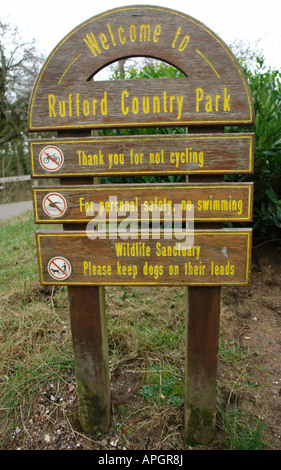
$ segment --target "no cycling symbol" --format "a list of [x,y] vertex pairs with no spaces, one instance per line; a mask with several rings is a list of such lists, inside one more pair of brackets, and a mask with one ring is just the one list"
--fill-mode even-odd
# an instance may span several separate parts
[[64,162],[64,156],[61,150],[57,147],[52,145],[48,145],[42,149],[39,155],[39,162],[43,169],[44,169],[50,172],[54,172],[61,168]]
[[72,271],[70,262],[65,258],[63,257],[58,256],[53,258],[48,262],[48,266],[47,269],[49,274],[53,279],[61,281],[65,280],[70,276],[71,272]]

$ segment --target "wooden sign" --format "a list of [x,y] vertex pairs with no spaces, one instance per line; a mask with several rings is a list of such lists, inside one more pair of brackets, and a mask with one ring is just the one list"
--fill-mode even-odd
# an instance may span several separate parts
[[128,224],[145,218],[152,219],[152,211],[155,219],[171,221],[179,220],[210,221],[252,221],[253,183],[194,184],[183,183],[181,184],[147,184],[106,185],[70,187],[65,186],[34,188],[34,205],[35,223],[75,223],[88,222],[98,216],[106,222],[114,222],[127,220]]
[[31,140],[29,144],[31,161],[31,173],[33,178],[48,177],[63,177],[81,175],[93,175],[97,176],[114,175],[120,175],[129,176],[137,174],[154,175],[168,174],[249,173],[253,172],[254,134],[244,134],[166,135],[118,137],[102,137],[43,140],[45,139]]
[[[148,6],[133,6],[116,9],[92,18],[79,26],[60,42],[45,63],[37,79],[30,102],[29,115],[29,131],[68,129],[147,126],[152,125],[162,126],[243,124],[252,124],[254,119],[251,95],[243,71],[226,45],[204,25],[187,15],[160,7]],[[132,57],[136,56],[155,57],[172,64],[184,73],[185,78],[115,81],[100,82],[94,80],[95,74],[104,67],[128,55]]]
[[87,233],[78,231],[72,232],[37,232],[37,241],[40,276],[42,284],[85,285],[188,285],[192,286],[236,285],[247,285],[250,265],[252,229],[238,230],[226,230],[195,230],[193,243],[188,239],[179,240],[174,233],[162,235],[160,239],[156,240],[143,238],[141,234],[136,234],[129,239],[123,239],[119,237],[111,240],[107,234],[104,239],[100,238],[91,239]]
[[[209,443],[214,438],[216,409],[216,378],[219,338],[220,286],[248,284],[251,259],[252,229],[223,229],[222,221],[252,221],[253,184],[222,183],[224,173],[253,173],[254,134],[224,134],[224,126],[254,124],[254,111],[251,93],[241,66],[223,41],[204,25],[188,15],[162,7],[141,5],[118,8],[98,15],[78,26],[63,39],[48,57],[37,78],[30,101],[28,121],[29,132],[58,131],[58,137],[30,141],[31,172],[32,178],[59,177],[64,185],[34,189],[35,223],[62,223],[63,231],[36,232],[40,278],[42,284],[69,286],[71,325],[76,365],[78,412],[81,429],[86,432],[109,432],[110,394],[104,286],[129,285],[160,286],[189,286],[187,307],[186,334],[185,440],[191,445]],[[127,57],[146,57],[157,58],[179,69],[184,74],[182,78],[98,81],[95,75],[108,65]],[[133,176],[138,175],[190,174],[189,184],[89,186],[92,177],[116,175]],[[189,230],[188,224],[165,226],[165,214],[162,220],[163,228],[147,234],[149,224],[138,223],[138,229],[127,225],[140,220],[140,208],[147,207],[147,214],[156,207],[169,210],[175,221],[184,222],[192,205],[194,209],[194,221],[205,222],[205,229]],[[91,129],[188,126],[185,135],[91,137]],[[114,220],[97,230],[88,221],[95,221],[95,202],[105,216],[113,212]],[[173,210],[177,205],[182,211],[182,215]]]

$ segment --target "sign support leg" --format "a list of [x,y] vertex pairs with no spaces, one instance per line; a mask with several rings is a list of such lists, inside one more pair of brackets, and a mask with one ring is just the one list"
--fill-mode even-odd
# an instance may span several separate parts
[[[98,432],[107,432],[110,420],[110,390],[108,356],[108,345],[106,319],[105,288],[96,286],[68,286],[70,306],[71,329],[75,361],[75,365],[79,422],[83,431],[89,433]],[[93,184],[93,178],[70,178],[63,178],[63,185],[78,185]],[[89,137],[90,131],[81,131],[62,131],[58,132],[58,137]],[[86,224],[64,224],[64,230],[86,230]],[[99,182],[94,177],[94,183]]]
[[[186,348],[185,385],[185,441],[191,444],[207,444],[211,442],[215,435],[216,413],[216,386],[219,339],[219,325],[221,294],[221,287],[202,286],[198,287],[191,287],[186,288]],[[191,175],[188,181],[196,183],[221,182],[225,179],[223,175]],[[223,224],[213,223],[200,224],[196,223],[194,228],[213,229],[223,228]],[[203,134],[207,129],[203,127],[195,127],[189,131],[193,134]],[[222,127],[210,127],[207,132],[214,133],[225,132]]]
[[219,323],[221,287],[189,287],[187,290],[187,303],[186,338],[186,367],[185,374],[186,380],[185,413],[185,438],[188,443],[193,444],[208,444],[213,440],[215,433],[216,411],[216,385],[217,363],[219,332]]
[[78,287],[69,287],[69,292],[72,338],[75,357],[76,377],[78,408],[78,416],[81,427],[84,432],[92,433],[97,431],[104,432],[108,431],[110,416],[110,394],[108,358],[107,332],[105,314],[105,288],[94,286],[92,287],[80,286]]

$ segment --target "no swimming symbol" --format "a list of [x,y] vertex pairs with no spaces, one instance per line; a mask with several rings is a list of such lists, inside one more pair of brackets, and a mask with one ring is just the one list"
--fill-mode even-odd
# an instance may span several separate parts
[[67,258],[57,256],[57,257],[52,258],[48,263],[48,267],[47,267],[49,275],[54,279],[57,280],[62,281],[66,279],[70,276],[71,272],[72,271],[70,262],[66,259]]
[[45,213],[49,216],[53,218],[58,218],[63,216],[67,209],[67,203],[64,197],[59,193],[52,192],[54,193],[50,193],[45,196],[42,202],[42,206]]

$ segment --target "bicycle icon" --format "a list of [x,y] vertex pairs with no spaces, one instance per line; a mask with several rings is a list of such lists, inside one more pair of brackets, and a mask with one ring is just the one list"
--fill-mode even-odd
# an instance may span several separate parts
[[45,153],[46,156],[43,158],[43,162],[46,164],[49,164],[51,162],[55,162],[59,164],[60,162],[60,158],[54,154],[52,155],[48,155],[50,154]]
[[39,160],[41,167],[45,170],[49,172],[54,172],[61,168],[64,162],[64,156],[61,150],[57,147],[52,145],[48,145],[42,149],[39,155]]

